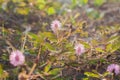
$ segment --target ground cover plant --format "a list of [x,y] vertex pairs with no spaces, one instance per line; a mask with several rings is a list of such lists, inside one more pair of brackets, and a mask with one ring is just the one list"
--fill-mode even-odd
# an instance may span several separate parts
[[0,80],[120,80],[120,15],[120,0],[0,0]]

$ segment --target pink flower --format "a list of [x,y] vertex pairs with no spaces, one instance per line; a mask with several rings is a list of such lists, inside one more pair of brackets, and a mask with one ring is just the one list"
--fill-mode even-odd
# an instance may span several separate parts
[[61,29],[61,25],[60,21],[56,20],[54,20],[51,24],[51,28],[54,33],[58,33],[56,32]]
[[120,66],[116,64],[111,64],[107,67],[107,71],[111,73],[115,73],[117,76],[120,72]]
[[75,48],[76,55],[80,55],[85,52],[85,50],[84,45],[80,44],[76,44],[74,50]]
[[17,50],[15,51],[14,51],[10,54],[9,58],[10,62],[13,66],[18,66],[24,64],[25,60],[25,57],[21,51]]

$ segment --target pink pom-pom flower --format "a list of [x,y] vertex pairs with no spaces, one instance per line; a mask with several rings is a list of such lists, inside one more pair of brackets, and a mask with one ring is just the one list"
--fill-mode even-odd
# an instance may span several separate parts
[[23,65],[25,61],[25,57],[21,51],[17,50],[12,52],[11,53],[9,57],[10,63],[14,66],[18,66]]
[[111,73],[115,73],[117,76],[120,72],[120,66],[117,64],[111,64],[107,67],[107,71]]
[[78,56],[84,53],[85,51],[84,45],[80,44],[76,44],[74,48],[76,53],[77,56],[78,54]]
[[51,28],[54,33],[58,33],[56,32],[61,29],[61,25],[60,21],[56,20],[54,20],[53,22],[52,20],[51,27]]

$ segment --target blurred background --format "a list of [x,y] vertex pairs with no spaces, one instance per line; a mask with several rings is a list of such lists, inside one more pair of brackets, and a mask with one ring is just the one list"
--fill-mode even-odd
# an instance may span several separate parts
[[[91,71],[91,69],[96,69],[96,64],[99,72],[101,73],[105,72],[106,64],[113,63],[119,63],[120,61],[120,36],[119,38],[120,32],[120,0],[0,0],[0,65],[3,66],[3,69],[11,73],[12,72],[16,74],[10,74],[10,78],[7,80],[16,80],[17,74],[16,76],[17,70],[15,67],[11,66],[9,62],[9,56],[8,54],[10,51],[9,43],[6,43],[6,40],[10,42],[13,46],[19,49],[20,49],[21,45],[24,40],[24,34],[28,29],[28,33],[30,30],[30,34],[27,36],[30,37],[30,41],[28,40],[26,45],[25,47],[26,51],[25,55],[29,65],[31,66],[32,62],[35,58],[36,54],[38,50],[38,43],[43,43],[38,40],[44,41],[42,42],[48,43],[44,46],[48,48],[43,48],[43,53],[41,59],[43,59],[43,62],[39,63],[41,65],[46,62],[50,60],[52,62],[57,59],[53,59],[56,57],[58,58],[65,57],[65,60],[62,62],[56,62],[57,66],[59,64],[60,65],[64,64],[65,66],[63,72],[63,79],[55,79],[58,80],[73,80],[73,77],[74,77],[79,80],[83,79],[80,77],[86,77],[86,76],[82,74],[86,71]],[[69,40],[74,40],[73,37],[76,40],[83,42],[83,43],[88,50],[88,53],[91,45],[93,49],[93,54],[89,57],[92,59],[96,58],[103,53],[105,53],[103,59],[100,58],[96,60],[91,60],[90,62],[82,63],[80,67],[81,67],[81,71],[77,71],[76,66],[76,64],[78,68],[78,63],[70,63],[72,62],[70,61],[75,61],[76,57],[72,54],[72,58],[70,54],[68,58],[65,53],[60,56],[59,55],[49,56],[50,50],[51,52],[56,48],[61,48],[66,47],[65,50],[69,50],[74,54],[73,45],[69,44]],[[53,20],[58,20],[62,23],[62,27],[64,28],[67,33],[70,28],[72,31],[76,31],[76,34],[72,35],[72,37],[68,38],[68,42],[65,43],[61,45],[56,45],[50,44],[55,41],[56,37],[54,40],[55,35],[53,35],[50,27]],[[43,67],[39,69],[36,69],[40,72],[39,70],[43,71]],[[2,69],[0,66],[0,76],[1,74]],[[51,78],[47,76],[47,80],[50,80]],[[93,80],[100,80],[98,79],[90,79]],[[66,61],[68,65],[66,67]],[[118,79],[115,80],[120,80],[119,76]],[[111,53],[115,53],[116,54],[111,54]],[[64,33],[66,32],[61,32]],[[41,38],[43,39],[38,39]],[[89,79],[84,79],[87,80]]]

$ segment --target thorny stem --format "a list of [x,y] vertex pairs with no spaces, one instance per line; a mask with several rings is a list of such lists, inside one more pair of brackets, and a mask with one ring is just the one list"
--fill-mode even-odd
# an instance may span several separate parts
[[[35,69],[37,65],[37,63],[34,63],[28,75],[28,79],[29,78],[31,74],[32,74]],[[37,57],[38,58],[39,58],[41,50],[41,46],[39,49],[39,51]]]
[[57,43],[59,43],[61,39],[60,35],[59,37],[59,32],[57,30],[56,34],[57,38]]
[[67,35],[68,36],[63,37],[63,35],[59,40],[59,36],[58,38],[58,40],[57,44],[58,44],[63,40],[68,38],[71,34],[71,29],[70,29]]
[[112,73],[112,80],[114,80],[115,73]]
[[25,42],[26,44],[27,38],[27,33],[25,33],[24,41],[21,48],[21,51],[24,52]]
[[59,31],[57,31],[56,34],[57,38],[59,38]]
[[28,75],[30,78],[30,76],[33,72],[35,68],[37,65],[35,62],[34,64]]
[[80,62],[80,56],[77,56],[77,61]]

